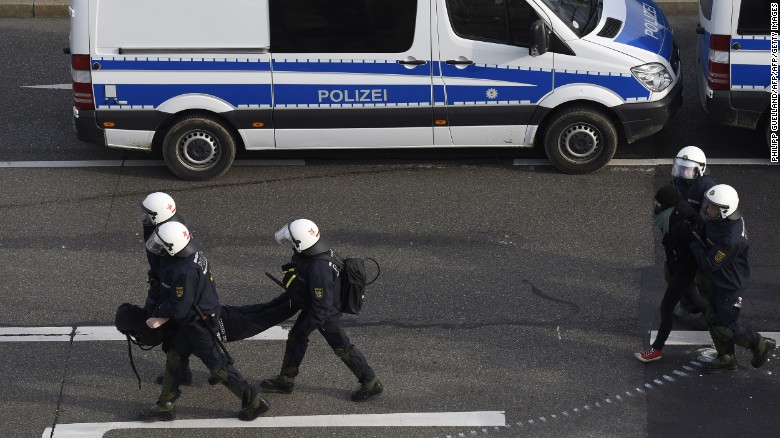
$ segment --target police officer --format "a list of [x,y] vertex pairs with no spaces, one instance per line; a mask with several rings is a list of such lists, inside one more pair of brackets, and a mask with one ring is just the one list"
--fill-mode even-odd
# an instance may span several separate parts
[[[176,204],[171,196],[162,192],[155,192],[148,195],[141,203],[140,221],[143,227],[144,241],[148,240],[158,226],[168,222],[175,222],[186,224],[185,220],[177,211]],[[161,296],[159,276],[160,255],[145,250],[149,266],[147,283],[149,287],[145,304],[146,316],[152,316],[152,312],[161,300]],[[169,351],[172,335],[175,331],[175,323],[169,322],[163,330],[167,332],[161,345],[162,351],[166,353]],[[192,382],[192,374],[188,365],[184,370],[183,384],[189,386]],[[157,384],[163,384],[164,372],[157,377]]]
[[[704,193],[716,184],[707,174],[707,159],[705,153],[699,148],[695,146],[686,146],[679,151],[674,159],[671,173],[673,177],[672,184],[679,189],[683,200],[687,201],[697,213],[700,209]],[[701,293],[706,295],[707,283],[699,275],[694,283],[691,283],[689,291],[683,295],[673,311],[675,315],[682,318],[689,314],[704,313],[707,308],[700,305],[705,301],[703,297],[692,302],[687,298],[695,295],[697,286]],[[700,218],[696,215],[694,219],[702,225]]]
[[276,377],[264,380],[259,384],[266,392],[290,394],[294,387],[294,382],[307,349],[310,334],[315,330],[319,331],[334,352],[358,379],[360,387],[352,393],[351,399],[356,402],[365,401],[381,393],[384,389],[373,369],[369,366],[364,356],[350,341],[341,325],[340,296],[340,272],[335,262],[337,255],[330,247],[330,243],[321,238],[320,231],[315,223],[306,219],[297,219],[286,224],[276,232],[275,237],[278,244],[290,244],[294,250],[291,261],[282,267],[284,274],[283,281],[286,291],[267,304],[259,317],[263,324],[273,326],[300,312],[288,336],[280,373]]
[[665,249],[666,258],[665,267],[668,273],[667,286],[660,307],[661,321],[656,338],[650,348],[634,354],[641,362],[648,362],[661,359],[663,355],[662,350],[672,329],[674,308],[682,296],[687,294],[690,302],[695,303],[697,307],[707,309],[707,302],[700,298],[693,285],[697,267],[689,246],[692,239],[692,227],[690,223],[692,217],[699,214],[687,202],[683,200],[677,187],[670,184],[659,189],[655,195],[654,218],[654,223],[662,232],[662,243]]
[[174,403],[180,396],[180,386],[191,355],[198,357],[210,371],[212,382],[221,383],[241,400],[242,408],[238,416],[242,420],[252,420],[268,410],[268,405],[254,386],[249,384],[234,367],[223,349],[215,329],[215,321],[220,317],[221,305],[209,264],[198,241],[193,239],[186,226],[177,222],[168,222],[158,227],[146,242],[147,248],[150,252],[160,255],[159,276],[162,294],[147,322],[150,328],[155,329],[175,321],[176,327],[170,349],[167,353],[166,372],[158,402],[149,409],[141,413],[141,419],[146,421],[173,420],[176,416]]
[[721,184],[714,186],[707,191],[702,202],[700,213],[705,222],[703,241],[691,243],[691,248],[700,269],[710,281],[709,294],[710,308],[706,314],[712,339],[718,355],[715,359],[705,365],[704,372],[711,373],[737,370],[737,361],[734,355],[735,344],[752,350],[753,356],[751,363],[755,368],[761,367],[766,361],[771,350],[775,348],[776,342],[738,324],[738,320],[749,275],[749,267],[748,260],[749,246],[744,219],[738,211],[739,199],[736,190],[728,185]]

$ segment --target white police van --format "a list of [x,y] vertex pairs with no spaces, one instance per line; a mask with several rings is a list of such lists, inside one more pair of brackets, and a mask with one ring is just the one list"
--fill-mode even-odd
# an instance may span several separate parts
[[250,150],[330,148],[511,147],[543,145],[550,160],[565,173],[586,173],[602,168],[614,154],[619,138],[631,142],[659,131],[681,103],[680,63],[667,18],[651,0],[73,0],[70,11],[75,130],[80,139],[114,148],[149,151],[159,146],[170,169],[181,178],[197,180],[218,176],[228,169],[238,148]]
[[770,28],[770,0],[700,0],[697,54],[698,73],[697,78],[699,101],[711,120],[721,124],[739,127],[764,130],[768,145],[770,132],[769,118],[770,92],[770,51],[771,47]]

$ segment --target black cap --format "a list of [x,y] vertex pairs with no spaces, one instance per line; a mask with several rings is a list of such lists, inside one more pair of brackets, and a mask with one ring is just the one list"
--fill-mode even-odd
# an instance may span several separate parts
[[676,206],[682,198],[681,194],[679,190],[676,186],[672,185],[667,185],[660,188],[657,192],[655,196],[656,201],[660,204],[662,209],[666,209],[671,208]]

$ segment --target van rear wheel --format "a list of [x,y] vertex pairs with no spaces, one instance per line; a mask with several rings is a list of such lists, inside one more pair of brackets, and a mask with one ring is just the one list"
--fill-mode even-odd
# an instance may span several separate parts
[[215,178],[225,173],[231,165],[235,157],[236,151],[236,140],[230,131],[221,123],[214,119],[203,116],[187,116],[175,122],[165,135],[163,142],[163,157],[166,164],[171,171],[180,178],[187,180],[200,181]]
[[555,119],[550,123],[544,133],[545,150],[548,157],[555,167],[564,173],[573,174],[582,174],[596,171],[604,167],[614,155],[617,148],[617,131],[611,120],[602,112],[591,108],[583,107],[573,107],[555,115]]

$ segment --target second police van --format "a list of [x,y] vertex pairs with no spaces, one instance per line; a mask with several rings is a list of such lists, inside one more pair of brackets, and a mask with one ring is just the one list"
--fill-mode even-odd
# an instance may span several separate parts
[[770,141],[770,91],[771,73],[770,0],[699,0],[699,17],[697,55],[697,80],[699,101],[711,120],[717,123],[737,127],[762,130],[768,145]]
[[629,143],[659,131],[682,102],[682,85],[678,51],[665,15],[651,0],[72,0],[70,45],[74,96],[73,123],[79,139],[117,149],[150,151],[158,146],[171,171],[184,179],[203,180],[223,174],[230,166],[237,150],[286,150],[319,148],[520,147],[542,146],[555,167],[570,174],[596,171],[609,163],[621,138]]

